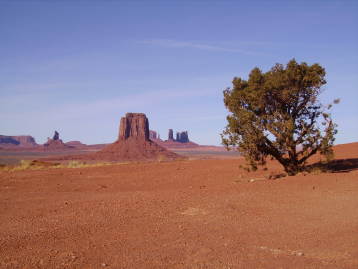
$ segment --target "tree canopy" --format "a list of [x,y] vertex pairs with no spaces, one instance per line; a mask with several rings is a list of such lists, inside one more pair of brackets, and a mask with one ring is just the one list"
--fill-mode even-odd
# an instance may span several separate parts
[[237,148],[245,157],[252,169],[256,169],[258,164],[265,164],[266,157],[271,156],[281,163],[288,175],[294,175],[303,169],[308,158],[317,153],[321,153],[328,158],[333,156],[333,148],[334,136],[337,132],[336,127],[327,111],[331,108],[331,105],[325,106],[319,102],[318,97],[322,90],[322,86],[326,84],[325,75],[325,69],[318,64],[309,65],[305,63],[298,64],[294,58],[286,66],[277,63],[270,71],[263,73],[259,68],[255,68],[250,72],[248,80],[236,77],[232,80],[232,88],[224,89],[224,104],[230,113],[227,117],[228,124],[222,134],[222,142],[229,148]]

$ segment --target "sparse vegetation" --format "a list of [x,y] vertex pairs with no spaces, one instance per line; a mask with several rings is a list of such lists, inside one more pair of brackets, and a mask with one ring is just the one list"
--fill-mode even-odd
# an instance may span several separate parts
[[17,171],[30,169],[32,165],[31,166],[32,162],[33,161],[27,160],[21,160],[19,165],[18,165],[14,167],[13,167],[12,171]]
[[57,163],[45,162],[33,160],[21,160],[19,165],[1,165],[0,169],[4,171],[8,171],[12,172],[26,170],[35,170],[46,169],[67,168],[80,168],[95,167],[111,165],[114,165],[125,164],[123,163],[98,162],[94,163],[88,163],[76,161],[71,161],[67,163],[61,163],[63,164]]
[[[237,147],[238,151],[244,155],[251,169],[256,170],[258,165],[266,164],[266,158],[270,156],[278,161],[289,175],[294,175],[303,170],[308,159],[316,153],[322,154],[329,160],[333,159],[333,148],[334,136],[337,132],[336,127],[328,111],[333,105],[324,106],[318,101],[318,97],[321,92],[321,87],[326,84],[325,75],[325,69],[318,64],[309,65],[305,63],[298,64],[293,58],[285,67],[281,64],[276,64],[270,71],[263,73],[258,67],[252,70],[247,81],[236,77],[232,80],[233,87],[224,90],[224,104],[231,113],[227,117],[228,124],[222,135],[222,142],[228,149]],[[333,103],[339,103],[338,99]]]

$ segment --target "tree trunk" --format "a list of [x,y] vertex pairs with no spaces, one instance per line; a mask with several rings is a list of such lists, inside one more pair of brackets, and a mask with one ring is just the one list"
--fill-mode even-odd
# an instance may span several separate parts
[[283,164],[286,173],[290,176],[296,175],[298,173],[302,170],[300,165],[295,161],[289,160],[284,166]]

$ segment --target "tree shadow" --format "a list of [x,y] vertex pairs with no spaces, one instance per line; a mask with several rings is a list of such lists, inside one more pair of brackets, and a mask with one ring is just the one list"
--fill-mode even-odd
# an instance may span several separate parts
[[307,170],[311,171],[318,170],[322,171],[323,172],[342,173],[351,172],[349,171],[357,170],[358,168],[358,158],[352,158],[348,159],[341,159],[333,160],[327,163],[318,162],[311,165],[307,166]]

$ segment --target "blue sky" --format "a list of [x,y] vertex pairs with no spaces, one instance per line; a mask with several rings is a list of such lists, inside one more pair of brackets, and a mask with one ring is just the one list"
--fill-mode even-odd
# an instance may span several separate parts
[[286,63],[294,57],[298,62],[319,63],[326,68],[328,82],[321,99],[326,104],[339,97],[342,103],[335,106],[332,112],[338,127],[337,143],[358,141],[358,1],[200,1],[0,1],[0,134],[11,135],[29,134],[34,136],[38,143],[43,143],[57,129],[64,141],[79,140],[88,144],[113,142],[117,136],[119,120],[127,112],[144,112],[148,116],[151,129],[158,131],[166,139],[168,129],[172,127],[176,131],[188,130],[190,139],[201,144],[220,144],[220,134],[225,126],[227,112],[223,105],[222,91],[231,85],[232,77],[237,76],[246,78],[251,69],[256,66],[266,71],[277,62]]

